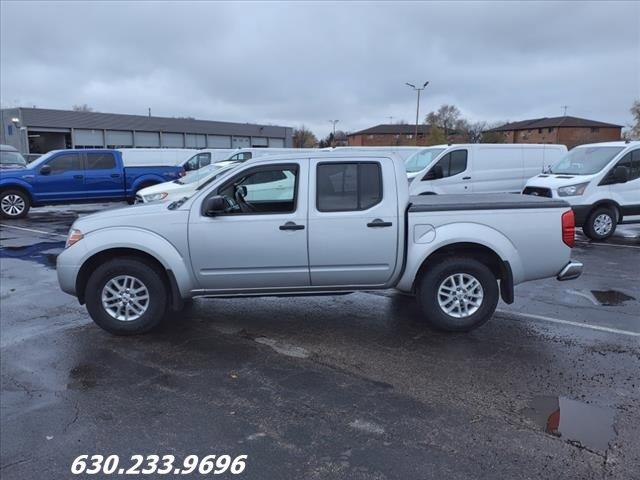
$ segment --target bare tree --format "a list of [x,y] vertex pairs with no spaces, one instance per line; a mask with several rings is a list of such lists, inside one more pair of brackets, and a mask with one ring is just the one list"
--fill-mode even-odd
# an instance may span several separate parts
[[317,137],[308,129],[303,125],[293,130],[293,144],[294,148],[310,148],[315,147],[318,143]]
[[73,105],[72,109],[73,111],[84,112],[90,112],[94,111],[94,109],[85,103],[86,104],[77,105]]
[[631,140],[640,140],[640,99],[636,99],[633,103],[630,111],[634,119],[634,124],[629,126],[629,128],[625,132],[625,138]]
[[456,106],[444,104],[436,111],[429,112],[426,117],[426,123],[432,126],[436,126],[443,130],[445,137],[447,137],[454,131],[457,124],[461,118],[461,112]]

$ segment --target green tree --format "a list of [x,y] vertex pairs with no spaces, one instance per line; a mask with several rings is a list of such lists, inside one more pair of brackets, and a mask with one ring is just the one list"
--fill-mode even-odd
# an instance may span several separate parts
[[429,112],[426,117],[425,120],[428,125],[435,126],[441,129],[444,133],[445,138],[455,131],[455,128],[461,120],[461,112],[456,106],[444,104],[436,111]]
[[445,134],[443,129],[437,126],[431,125],[427,138],[426,145],[432,145],[447,144],[447,138]]

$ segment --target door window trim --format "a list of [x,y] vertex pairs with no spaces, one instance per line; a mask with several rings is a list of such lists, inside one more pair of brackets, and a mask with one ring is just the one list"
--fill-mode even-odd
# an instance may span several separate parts
[[220,213],[215,216],[225,216],[232,217],[254,215],[288,215],[296,213],[298,209],[298,194],[300,179],[300,164],[296,163],[285,163],[283,164],[277,164],[261,165],[248,168],[239,172],[219,186],[212,190],[203,200],[200,207],[200,215],[206,217],[204,210],[204,206],[208,198],[219,194],[220,190],[226,187],[238,179],[242,178],[254,173],[279,169],[284,170],[292,170],[295,176],[293,203],[294,201],[294,209],[286,212],[250,212]]
[[70,171],[85,170],[85,161],[80,151],[76,152],[62,152],[54,156],[48,160],[38,167],[38,170],[46,165],[50,167],[52,162],[61,157],[66,156],[76,156],[79,161],[79,169],[72,169],[61,171],[54,172],[52,168],[50,175],[59,175]]
[[[316,192],[315,199],[315,210],[320,213],[356,212],[363,212],[375,207],[384,201],[384,188],[382,172],[382,163],[377,161],[342,161],[332,162],[328,161],[326,162],[320,162],[316,164],[315,175],[315,188]],[[378,166],[378,177],[380,188],[380,198],[376,203],[366,208],[331,210],[321,210],[319,207],[318,173],[319,167],[325,165],[346,165],[374,164]],[[358,206],[360,202],[359,195],[361,185],[360,180],[359,170],[358,168],[357,189],[357,193],[356,191]]]

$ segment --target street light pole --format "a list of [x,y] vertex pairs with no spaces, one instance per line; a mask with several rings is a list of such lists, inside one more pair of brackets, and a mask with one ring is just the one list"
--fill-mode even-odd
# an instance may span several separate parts
[[335,134],[336,123],[337,123],[340,121],[337,119],[333,120],[328,120],[328,122],[332,123],[333,127],[333,133],[332,142],[334,145],[331,146],[334,146],[335,144]]
[[427,80],[422,87],[416,87],[415,85],[408,83],[404,83],[408,86],[414,89],[417,93],[417,106],[416,111],[415,132],[415,144],[418,145],[418,133],[419,117],[420,99],[421,91],[424,90],[429,83]]

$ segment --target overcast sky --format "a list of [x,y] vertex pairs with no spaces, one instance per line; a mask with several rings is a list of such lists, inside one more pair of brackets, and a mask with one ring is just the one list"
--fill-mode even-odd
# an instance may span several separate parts
[[561,105],[569,105],[567,114],[622,124],[631,123],[629,109],[634,98],[640,98],[640,3],[593,2],[589,3],[513,2],[390,3],[376,2],[313,3],[293,2],[270,3],[142,2],[2,2],[0,8],[0,100],[3,106],[33,106],[65,109],[84,102],[99,111],[145,115],[150,106],[154,115],[298,126],[305,123],[320,137],[330,132],[329,119],[339,119],[338,128],[353,131],[389,121],[389,116],[412,123],[415,118],[415,93],[403,84],[430,82],[422,97],[420,117],[444,103],[454,103],[472,120],[502,121],[561,115]]

